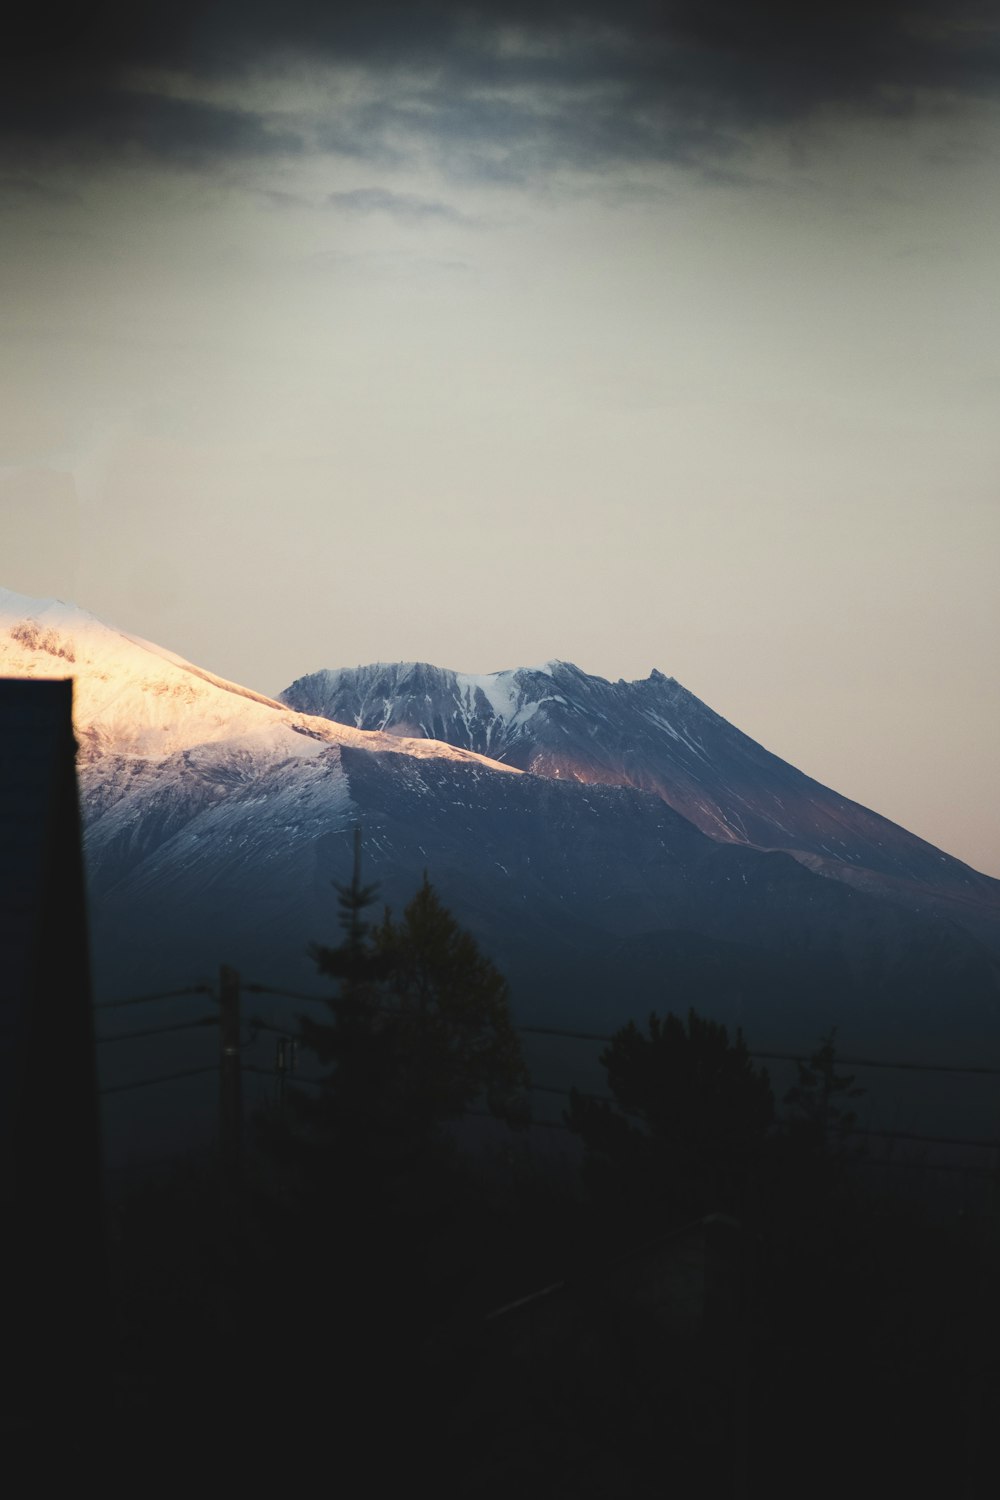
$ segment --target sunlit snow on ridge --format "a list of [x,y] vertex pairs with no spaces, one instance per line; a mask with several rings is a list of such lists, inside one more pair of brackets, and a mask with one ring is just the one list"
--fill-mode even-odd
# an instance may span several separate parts
[[195,746],[222,742],[267,761],[311,758],[333,744],[418,757],[478,763],[511,774],[520,774],[468,750],[425,738],[399,737],[350,727],[301,712],[204,670],[167,649],[107,625],[85,610],[59,600],[40,600],[0,588],[0,676],[74,679],[74,720],[83,756],[98,750],[159,761]]

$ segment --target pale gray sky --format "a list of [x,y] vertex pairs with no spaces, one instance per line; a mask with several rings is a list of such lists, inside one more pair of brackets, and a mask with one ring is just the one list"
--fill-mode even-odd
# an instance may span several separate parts
[[[859,43],[865,23],[847,6],[850,70],[821,67],[829,39],[774,0],[763,6],[774,56],[732,42],[733,6],[714,5],[719,30],[692,38],[678,4],[666,36],[604,20],[596,0],[530,31],[513,3],[463,9],[465,27],[391,30],[394,6],[371,34],[315,36],[308,4],[291,8],[304,30],[226,51],[226,16],[183,47],[127,36],[106,65],[44,61],[60,87],[0,116],[6,142],[0,162],[0,583],[63,598],[268,693],[319,667],[411,658],[479,672],[561,657],[613,679],[666,671],[776,753],[983,870],[1000,875],[998,604],[1000,432],[1000,211],[994,22],[975,35],[979,67],[944,29],[912,63],[899,38],[927,38],[930,8],[897,4],[899,66],[883,75]],[[667,65],[683,37],[685,70]],[[788,24],[790,59],[774,43]]]

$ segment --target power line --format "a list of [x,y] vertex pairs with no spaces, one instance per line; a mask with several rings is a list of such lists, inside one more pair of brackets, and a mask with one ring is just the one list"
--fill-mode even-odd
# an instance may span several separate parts
[[842,1132],[846,1136],[875,1137],[892,1140],[905,1140],[918,1142],[1000,1150],[1000,1139],[942,1137],[902,1131],[853,1128]]
[[[873,1059],[834,1054],[834,1062],[838,1065],[870,1067],[884,1069],[931,1072],[974,1074],[1000,1077],[1000,1068],[969,1065],[910,1062]],[[803,1062],[809,1061],[808,1055],[784,1053],[751,1051],[749,1055],[755,1058]]]
[[[1000,1076],[1000,1068],[970,1065],[910,1062],[838,1055],[836,1060],[839,1065],[910,1071]],[[961,1146],[985,1149],[1000,1149],[1000,1140],[942,1137],[910,1132],[864,1129],[856,1129],[845,1133],[858,1137],[871,1137],[889,1140],[909,1140],[922,1143]],[[523,1034],[591,1042],[610,1043],[615,1039],[611,1034],[572,1031],[562,1028],[519,1023],[514,1029]],[[248,982],[242,988],[254,993],[271,994],[314,1002],[323,998]],[[748,1054],[756,1059],[788,1061],[798,1063],[808,1061],[809,1053],[787,1053],[767,1051],[752,1051]],[[531,1083],[531,1091],[569,1097],[571,1091],[547,1084]],[[613,1097],[577,1090],[584,1097],[613,1104]],[[262,1029],[285,1035],[281,1029],[255,1019],[254,1023]],[[538,1121],[544,1128],[569,1129],[564,1124]]]
[[296,1039],[296,1033],[289,1031],[285,1028],[279,1027],[263,1021],[258,1017],[254,1016],[247,1021],[247,1025],[251,1031],[264,1031],[290,1039]]
[[610,1043],[614,1040],[612,1035],[576,1032],[549,1027],[529,1025],[518,1025],[514,1028],[523,1033],[570,1039]]
[[110,1001],[101,1002],[92,1007],[97,1010],[115,1009],[130,1006],[150,1003],[171,998],[200,994],[214,994],[212,987],[204,984],[200,984],[179,989]]
[[[870,1129],[852,1129],[842,1133],[854,1137],[909,1141],[920,1143],[1000,1150],[1000,1140],[978,1138],[944,1137],[911,1132]],[[863,1162],[888,1168],[899,1166],[930,1170],[959,1171],[973,1171],[978,1175],[993,1176],[990,1169],[971,1169],[939,1163],[896,1162],[875,1158],[862,1158]],[[576,1135],[576,1131],[563,1122],[530,1119],[528,1128],[550,1129]],[[531,1091],[569,1097],[570,1090],[550,1085],[532,1083],[528,1086]],[[304,1085],[322,1088],[326,1080],[296,1074],[289,1087]],[[244,1063],[242,1071],[271,1079],[275,1078],[275,1070]],[[463,1117],[499,1118],[490,1111],[471,1108],[462,1111]],[[615,1102],[611,1096],[593,1094],[577,1090],[584,1097],[611,1103]],[[199,1074],[215,1070],[208,1068],[191,1071]],[[125,1088],[143,1086],[140,1084],[119,1086]],[[183,1077],[189,1074],[175,1074],[167,1077]],[[144,1082],[168,1081],[164,1078]],[[101,1092],[114,1092],[119,1090],[112,1089]]]
[[[926,1072],[1000,1076],[1000,1068],[971,1065],[909,1062],[839,1055],[837,1063],[848,1066]],[[1000,1150],[1000,1140],[957,1137],[942,1137],[911,1132],[855,1128],[844,1133],[851,1136]],[[112,1009],[198,994],[215,994],[211,986],[200,984],[174,990],[100,1003],[95,1009]],[[218,1024],[217,1017],[207,1016],[192,1021],[97,1038],[99,1043],[137,1039]],[[611,1043],[615,1038],[609,1034],[574,1031],[556,1027],[522,1024],[515,1028],[523,1034],[590,1042]],[[236,983],[245,992],[314,1003],[327,1003],[328,997],[283,989],[250,981]],[[211,1066],[183,1071],[105,1088],[100,1092],[110,1094],[215,1071]],[[748,1055],[761,1059],[802,1063],[809,1054],[762,1051],[753,1051]],[[567,1097],[571,1090],[543,1083],[532,1083],[531,1091]],[[288,1031],[255,1017],[249,1024],[254,1028],[288,1037]],[[611,1096],[580,1091],[581,1096],[612,1104],[616,1102]],[[565,1124],[546,1121],[535,1121],[540,1128],[569,1129]],[[271,1070],[246,1065],[245,1071],[264,1076],[274,1076]],[[322,1081],[301,1077],[296,1082],[321,1087]],[[471,1114],[488,1112],[466,1111]]]
[[99,1044],[150,1037],[168,1033],[219,1025],[219,1020],[217,1016],[206,1016],[193,1021],[173,1024],[167,1026],[143,1029],[111,1035],[95,1037],[95,1043]]
[[[843,1132],[844,1136],[875,1137],[880,1140],[910,1140],[936,1146],[977,1146],[988,1151],[1000,1151],[1000,1140],[983,1140],[978,1137],[960,1136],[923,1136],[915,1131],[897,1130],[865,1130],[852,1128]],[[567,1101],[572,1093],[588,1100],[597,1100],[604,1104],[615,1104],[619,1102],[609,1094],[591,1094],[585,1089],[561,1089],[553,1083],[529,1083],[532,1094],[555,1094]]]
[[869,1166],[891,1170],[902,1169],[909,1169],[958,1173],[972,1177],[991,1179],[995,1178],[995,1169],[986,1167],[975,1167],[944,1162],[928,1162],[920,1160],[880,1157],[858,1156],[853,1165]]
[[[988,1067],[975,1065],[910,1062],[835,1054],[836,1065],[860,1066],[899,1070],[972,1074],[1000,1077],[1000,1067]],[[614,1035],[573,1031],[559,1028],[523,1024],[515,1027],[521,1033],[592,1042],[611,1043],[615,1040]],[[808,1062],[810,1057],[808,1052],[795,1053],[749,1050],[750,1057],[763,1060],[778,1060],[796,1062]]]
[[[295,1088],[302,1084],[318,1087],[324,1087],[325,1079],[318,1079],[294,1073],[289,1080],[289,1088]],[[266,1077],[273,1080],[276,1075],[276,1070],[272,1068],[265,1068],[253,1065],[244,1064],[242,1070],[244,1072]]]
[[[868,1137],[895,1140],[907,1140],[925,1143],[942,1144],[1000,1150],[1000,1139],[952,1137],[943,1137],[903,1131],[860,1128],[849,1128],[841,1132],[845,1136]],[[581,1097],[615,1105],[617,1101],[613,1096],[596,1094],[584,1090],[570,1089],[552,1085],[532,1082],[528,1086],[530,1090],[568,1098],[573,1092]]]
[[[837,1054],[836,1061],[839,1065],[910,1071],[950,1073],[1000,1077],[1000,1067],[877,1059]],[[614,1034],[576,1031],[563,1028],[519,1023],[514,1029],[523,1034],[545,1036],[561,1039],[605,1043],[614,1042]],[[187,995],[215,993],[211,986],[202,984],[174,990],[97,1004],[94,1009],[117,1008]],[[314,1003],[329,1003],[330,996],[310,994],[245,980],[240,987],[245,992]],[[750,1050],[749,1055],[757,1059],[797,1062],[808,1062],[810,1054],[804,1051],[797,1053]]]
[[184,1070],[170,1074],[134,1081],[128,1083],[108,1086],[98,1090],[102,1094],[112,1094],[127,1091],[152,1085],[205,1074],[218,1072],[218,1064],[209,1066]]
[[251,982],[243,982],[240,987],[246,992],[273,996],[316,1003],[328,1003],[329,996],[312,995]]

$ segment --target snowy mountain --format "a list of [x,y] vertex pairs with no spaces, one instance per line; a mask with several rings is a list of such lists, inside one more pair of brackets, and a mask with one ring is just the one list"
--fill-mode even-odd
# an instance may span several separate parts
[[164,648],[102,623],[87,611],[57,601],[35,600],[0,588],[0,673],[21,677],[73,676],[76,726],[84,766],[111,754],[146,761],[161,761],[199,746],[216,745],[267,761],[315,756],[327,745],[355,745],[423,758],[436,757],[478,763],[482,758],[454,746],[432,743],[426,735],[412,743],[398,736],[374,735],[290,710],[288,706],[207,672]]
[[975,871],[884,818],[809,778],[728,723],[679,683],[655,670],[646,680],[610,682],[554,660],[541,667],[474,676],[418,663],[387,664],[320,672],[298,679],[279,697],[289,706],[363,729],[431,738],[474,750],[538,776],[582,783],[621,786],[655,794],[716,841],[787,851],[812,870],[921,910],[929,901],[978,932],[994,928],[1000,919],[1000,883]]
[[[389,669],[412,690],[382,694],[379,720],[373,682],[341,724],[311,710],[331,708],[330,698],[295,692],[296,706],[257,695],[66,605],[0,593],[0,674],[74,677],[97,994],[127,994],[210,978],[222,961],[263,983],[317,987],[307,945],[336,938],[336,906],[330,883],[348,873],[351,829],[364,828],[367,870],[394,909],[405,903],[427,870],[443,898],[507,973],[520,1017],[608,1028],[653,1006],[696,1004],[721,1020],[741,1022],[758,1043],[812,1044],[835,1021],[857,1043],[893,1036],[916,1048],[928,1035],[979,1036],[998,996],[993,952],[928,902],[915,914],[843,882],[820,878],[790,854],[708,834],[653,787],[610,783],[636,734],[633,782],[671,765],[660,741],[679,747],[674,762],[702,775],[703,801],[719,800],[717,772],[707,760],[719,743],[733,743],[730,792],[751,801],[740,736],[663,678],[636,685],[606,685],[562,664],[496,679],[458,679],[426,669]],[[685,713],[667,713],[672,694]],[[616,703],[632,714],[614,721]]]
[[154,891],[160,883],[177,884],[190,896],[220,860],[230,868],[221,888],[242,868],[265,872],[280,867],[280,856],[311,836],[350,827],[359,814],[351,799],[340,756],[346,747],[405,757],[408,764],[441,757],[456,766],[489,766],[491,774],[514,778],[520,773],[448,745],[365,732],[313,718],[217,676],[152,643],[108,626],[87,612],[58,601],[36,600],[0,589],[0,675],[22,677],[74,677],[74,714],[89,871],[98,927],[116,892]]

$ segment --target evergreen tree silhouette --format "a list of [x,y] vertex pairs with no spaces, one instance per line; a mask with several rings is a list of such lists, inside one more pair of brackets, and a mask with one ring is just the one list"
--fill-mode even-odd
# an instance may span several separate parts
[[528,1080],[518,1036],[511,1022],[507,981],[442,903],[427,878],[397,921],[387,908],[376,926],[365,915],[377,899],[377,885],[363,882],[361,870],[361,830],[355,832],[353,877],[348,885],[336,885],[344,940],[336,947],[313,945],[311,952],[321,972],[338,982],[329,1003],[330,1022],[301,1017],[302,1041],[329,1070],[317,1100],[300,1099],[300,1114],[341,1160],[340,1171],[357,1180],[405,1171],[434,1143],[439,1125],[458,1118],[481,1097],[493,1113],[513,1122],[522,1108]]
[[674,1015],[650,1015],[647,1035],[631,1022],[619,1031],[601,1054],[613,1100],[600,1100],[572,1090],[566,1121],[582,1138],[587,1152],[585,1170],[593,1191],[610,1208],[658,1224],[675,1224],[712,1210],[744,1211],[753,1170],[762,1155],[773,1119],[774,1103],[767,1072],[753,1065],[741,1033],[731,1042],[724,1026],[699,1017],[691,1008],[686,1022]]
[[863,1096],[866,1090],[855,1085],[855,1076],[836,1073],[836,1028],[832,1028],[807,1062],[797,1061],[798,1081],[784,1096],[783,1102],[789,1112],[788,1117],[793,1129],[811,1138],[817,1149],[828,1150],[842,1147],[857,1123],[857,1113],[844,1107],[846,1101]]

